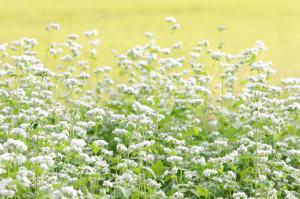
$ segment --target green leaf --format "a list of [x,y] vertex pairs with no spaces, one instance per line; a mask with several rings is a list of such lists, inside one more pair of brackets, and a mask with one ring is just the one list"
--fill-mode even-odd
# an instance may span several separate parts
[[155,105],[159,105],[160,99],[156,94],[154,97],[154,103]]
[[249,168],[247,168],[243,170],[240,172],[241,179],[243,180],[251,173],[251,169]]
[[180,119],[184,119],[186,117],[186,113],[184,112],[188,109],[186,108],[179,108],[175,106],[174,108],[173,106],[173,109],[171,113],[171,115],[175,117]]
[[238,167],[234,165],[230,167],[232,168],[231,169],[236,172]]
[[184,133],[183,135],[184,137],[185,138],[193,136],[197,137],[200,136],[199,129],[195,127],[192,128],[192,129],[185,132]]
[[132,199],[138,199],[143,198],[143,195],[144,193],[140,191],[137,190],[133,192],[130,197]]
[[189,191],[199,198],[200,198],[200,196],[197,192],[196,190],[192,189],[189,190]]
[[233,104],[233,108],[237,108],[238,107],[245,102],[244,101],[241,97],[240,99]]
[[207,189],[199,185],[196,185],[195,187],[196,191],[198,194],[198,195],[206,197],[210,194],[209,193]]
[[232,127],[230,127],[223,130],[223,135],[227,138],[228,138],[229,141],[233,141],[237,140],[238,136],[240,132],[238,131],[240,130]]
[[95,145],[92,145],[91,147],[94,154],[98,153],[100,151],[100,147]]
[[116,186],[115,188],[117,191],[116,196],[117,194],[117,198],[123,198],[121,199],[128,198],[129,198],[131,194],[131,191],[128,189],[124,187],[120,186]]
[[154,69],[153,67],[149,65],[146,65],[142,67],[148,71],[150,71]]
[[36,197],[35,193],[31,192],[24,192],[26,193],[21,193],[22,196],[20,197],[28,199],[32,199],[36,198]]
[[151,167],[151,169],[156,175],[157,176],[161,176],[163,174],[164,170],[164,166],[161,160],[156,161]]
[[149,172],[152,176],[155,180],[156,179],[156,175],[154,171],[149,167],[143,166],[142,168]]
[[241,154],[239,158],[242,160],[244,160],[253,159],[253,155],[249,153],[243,153],[242,156]]

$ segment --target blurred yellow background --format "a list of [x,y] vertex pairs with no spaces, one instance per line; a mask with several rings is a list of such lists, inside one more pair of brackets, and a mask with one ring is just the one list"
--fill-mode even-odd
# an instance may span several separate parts
[[[145,41],[144,31],[152,31],[163,46],[173,41],[182,40],[185,45],[184,49],[187,53],[199,40],[208,39],[215,46],[220,39],[216,28],[222,24],[229,28],[224,35],[225,51],[235,53],[254,45],[256,40],[264,41],[268,49],[264,54],[263,59],[272,61],[274,66],[277,70],[276,79],[288,76],[300,77],[300,0],[175,0],[46,0],[0,0],[0,44],[23,36],[36,37],[41,44],[41,48],[46,49],[47,37],[45,25],[50,22],[59,22],[62,28],[57,37],[63,37],[70,33],[78,33],[95,28],[99,29],[101,41],[100,62],[104,64],[112,64],[111,49],[123,50]],[[181,25],[181,29],[174,35],[170,36],[169,26],[164,21],[164,16],[174,16]]]

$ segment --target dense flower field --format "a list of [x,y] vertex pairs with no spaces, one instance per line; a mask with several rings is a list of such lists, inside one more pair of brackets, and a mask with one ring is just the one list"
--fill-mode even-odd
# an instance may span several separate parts
[[[35,50],[37,43],[36,39],[26,38],[0,45],[0,192],[0,198],[175,198],[232,198],[236,199],[255,198],[300,198],[300,78],[285,78],[278,87],[268,82],[274,72],[270,62],[259,61],[258,57],[265,48],[262,42],[257,42],[255,46],[235,55],[224,53],[222,40],[215,49],[206,41],[198,42],[187,57],[180,52],[183,44],[177,41],[169,47],[162,47],[157,44],[152,33],[145,33],[148,39],[147,43],[133,47],[123,54],[113,50],[116,61],[114,66],[98,66],[99,57],[97,53],[99,42],[97,30],[86,31],[81,37],[72,33],[62,42],[50,43],[47,55],[42,59]],[[181,27],[173,17],[166,17],[172,33]],[[53,23],[46,27],[50,35],[59,29],[59,25]],[[225,28],[219,27],[220,35]],[[247,78],[242,78],[248,70]]]

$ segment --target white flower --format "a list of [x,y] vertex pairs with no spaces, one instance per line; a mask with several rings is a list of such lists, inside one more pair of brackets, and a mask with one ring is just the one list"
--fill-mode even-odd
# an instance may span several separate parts
[[92,57],[96,57],[97,53],[97,49],[96,48],[92,48],[94,49],[91,49],[90,54]]
[[105,187],[109,187],[109,188],[113,187],[113,183],[107,180],[106,179],[103,183],[104,188]]
[[128,131],[126,129],[122,129],[116,128],[112,133],[118,136],[120,136],[128,134]]
[[146,182],[151,188],[158,189],[162,186],[161,184],[152,179],[147,179]]
[[171,163],[178,163],[182,162],[183,158],[179,156],[171,156],[167,158],[167,161]]
[[82,152],[83,148],[86,144],[85,140],[81,139],[72,139],[70,143],[70,150],[78,153]]
[[10,178],[5,178],[0,180],[0,196],[4,198],[11,198],[15,195],[16,191],[16,185],[13,184],[13,180]]
[[171,197],[174,199],[183,199],[184,198],[184,194],[179,192],[175,192],[173,196]]
[[89,43],[91,46],[95,47],[99,45],[100,44],[100,40],[98,39],[94,39],[96,40],[90,40]]
[[175,24],[172,26],[172,30],[176,30],[180,28],[180,24]]
[[98,35],[98,30],[94,29],[94,30],[87,31],[83,33],[85,37],[86,36],[87,38],[91,37],[94,37]]
[[26,152],[27,150],[27,145],[21,141],[19,140],[11,139],[9,138],[3,145],[3,150],[7,152],[11,151],[18,152]]
[[104,140],[97,140],[93,142],[94,145],[103,147],[107,147],[108,145],[108,143]]
[[147,38],[152,38],[153,37],[153,33],[151,32],[146,32],[145,34]]
[[27,133],[26,133],[25,129],[21,128],[15,128],[11,130],[11,134],[18,135],[24,137],[26,137]]
[[203,175],[206,177],[209,177],[213,175],[216,175],[218,172],[214,169],[206,169],[203,171]]
[[56,23],[49,23],[48,25],[47,23],[46,30],[49,31],[56,30],[60,30],[60,24]]
[[243,192],[236,192],[238,193],[234,193],[233,196],[234,199],[247,199],[247,195]]
[[77,198],[78,195],[78,191],[73,188],[74,187],[69,186],[65,186],[61,188],[62,193],[65,195],[69,196],[71,198]]
[[24,167],[21,167],[19,170],[18,174],[16,178],[19,182],[20,183],[25,187],[28,187],[26,188],[30,187],[31,183],[30,179],[29,178],[34,175],[33,172],[29,171]]
[[117,144],[117,149],[118,151],[126,153],[128,150],[126,146],[122,144]]
[[176,19],[174,17],[170,16],[169,17],[165,17],[165,20],[169,23],[176,23]]

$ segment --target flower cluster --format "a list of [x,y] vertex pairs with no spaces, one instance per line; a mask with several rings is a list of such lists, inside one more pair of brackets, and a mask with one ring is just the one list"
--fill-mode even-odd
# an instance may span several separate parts
[[[97,51],[100,44],[98,30],[89,30],[80,35],[69,34],[64,42],[51,42],[44,60],[40,58],[34,48],[37,44],[36,39],[26,38],[0,45],[0,198],[179,198],[232,198],[236,199],[257,198],[280,198],[295,199],[300,197],[300,78],[285,78],[280,85],[271,85],[270,80],[274,71],[270,63],[257,60],[258,56],[265,48],[262,42],[257,42],[255,46],[237,54],[229,54],[223,51],[223,44],[215,50],[208,41],[199,41],[189,54],[180,53],[182,42],[171,43],[169,48],[159,46],[151,33],[145,33],[148,39],[145,44],[136,46],[123,53],[113,51],[116,61],[114,66],[99,66]],[[171,26],[172,31],[176,31],[180,26],[172,16],[165,19]],[[50,35],[61,28],[57,23],[51,23],[46,28]],[[245,80],[239,76],[241,71],[248,76]],[[215,67],[219,72],[213,73]],[[225,31],[223,26],[219,31]]]

